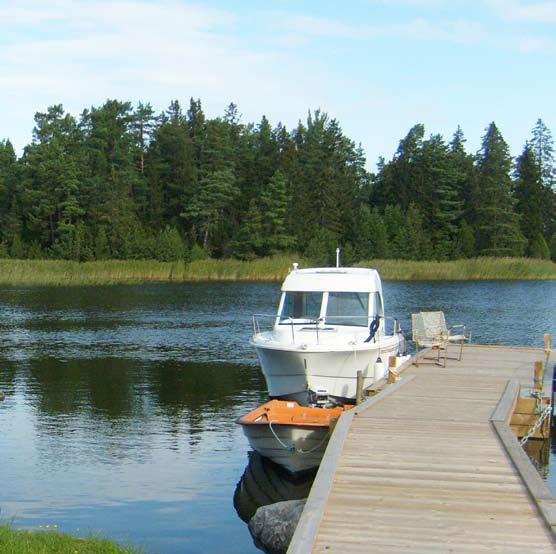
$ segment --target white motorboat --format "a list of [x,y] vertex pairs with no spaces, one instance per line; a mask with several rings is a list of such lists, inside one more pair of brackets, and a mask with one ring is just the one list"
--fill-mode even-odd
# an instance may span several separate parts
[[390,358],[395,356],[399,364],[405,352],[405,341],[396,319],[385,317],[381,281],[377,270],[362,268],[322,268],[300,269],[293,263],[293,268],[284,281],[277,314],[270,316],[258,314],[253,316],[254,334],[250,342],[255,347],[267,385],[270,397],[295,400],[304,405],[316,402],[333,400],[348,401],[356,397],[357,372],[362,371],[364,388],[368,388],[386,375]]

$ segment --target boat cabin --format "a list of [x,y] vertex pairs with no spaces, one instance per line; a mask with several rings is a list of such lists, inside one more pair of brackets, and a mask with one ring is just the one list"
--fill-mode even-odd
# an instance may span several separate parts
[[304,325],[318,323],[319,327],[330,326],[368,327],[376,316],[384,317],[381,281],[377,270],[362,268],[325,268],[297,269],[294,265],[294,270],[288,275],[284,282],[276,321],[276,325]]

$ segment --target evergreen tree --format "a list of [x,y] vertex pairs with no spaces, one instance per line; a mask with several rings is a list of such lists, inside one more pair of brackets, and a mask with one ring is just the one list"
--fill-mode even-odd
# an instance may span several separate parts
[[138,150],[139,154],[139,170],[142,175],[145,171],[145,154],[152,137],[155,126],[155,120],[154,111],[150,103],[144,104],[139,101],[137,108],[134,110],[131,123],[131,128],[135,141],[135,146]]
[[133,191],[141,187],[141,178],[134,146],[135,138],[132,130],[133,116],[131,103],[108,99],[100,108],[92,108],[83,112],[81,117],[80,128],[84,135],[83,150],[87,173],[82,180],[82,197],[90,226],[95,229],[102,225],[106,228],[112,255],[118,258],[125,257],[125,242],[136,223],[136,205]]
[[17,158],[13,146],[9,140],[2,140],[0,143],[0,241],[9,242],[12,238],[9,226],[9,218],[12,206],[15,200],[16,187],[18,180],[18,175]]
[[465,223],[474,223],[476,218],[474,200],[477,196],[477,185],[476,171],[474,163],[474,157],[466,152],[465,147],[466,139],[459,125],[454,134],[450,143],[450,155],[455,187],[458,199],[463,203],[462,208],[462,217],[459,222],[460,229],[463,229]]
[[94,252],[95,258],[99,260],[106,259],[110,258],[110,251],[108,239],[106,233],[105,226],[99,226],[94,242]]
[[421,215],[419,226],[427,228],[434,244],[435,258],[444,259],[456,257],[460,222],[463,210],[463,203],[459,196],[460,176],[449,149],[440,135],[434,135],[422,144],[422,154],[417,162],[421,167],[417,173],[421,178],[414,202]]
[[260,201],[262,220],[262,241],[264,245],[265,253],[271,254],[291,248],[293,245],[293,237],[288,234],[287,229],[287,213],[288,209],[287,184],[285,176],[277,169],[261,192]]
[[184,221],[179,217],[183,210],[191,201],[195,193],[198,177],[198,170],[195,158],[195,150],[188,123],[181,110],[179,102],[173,101],[167,111],[159,118],[159,122],[153,133],[153,138],[150,144],[147,156],[147,168],[146,172],[149,184],[149,213],[147,219],[155,229],[163,229],[166,224],[178,225]]
[[314,114],[309,114],[306,128],[299,124],[294,134],[293,141],[297,144],[299,170],[292,178],[292,221],[293,230],[301,247],[305,247],[319,228],[324,227],[343,242],[347,242],[352,231],[361,185],[360,176],[364,170],[364,160],[359,158],[354,143],[344,136],[336,120],[329,120],[327,115],[317,110]]
[[215,244],[210,245],[210,239],[226,220],[226,215],[239,192],[235,184],[235,177],[230,169],[216,170],[200,181],[200,190],[181,214],[183,218],[195,225],[198,230],[203,249],[208,251],[210,246],[214,248]]
[[335,266],[336,262],[336,250],[339,246],[338,238],[333,232],[325,228],[319,228],[310,241],[304,255],[316,266]]
[[251,199],[248,210],[243,221],[240,225],[237,232],[230,245],[231,250],[236,258],[244,260],[252,260],[258,256],[266,254],[266,250],[263,237],[263,217],[255,199]]
[[389,250],[388,254],[388,258],[399,259],[409,258],[409,254],[407,246],[408,242],[407,220],[400,206],[390,204],[385,207],[384,214],[384,220],[387,230]]
[[186,250],[185,245],[177,229],[167,226],[160,234],[157,241],[155,258],[164,262],[184,260],[186,256]]
[[155,119],[154,111],[149,103],[145,104],[139,102],[136,108],[131,115],[130,129],[133,139],[132,147],[138,168],[138,174],[134,179],[133,186],[131,190],[136,210],[144,219],[147,215],[149,206],[148,184],[145,174],[146,153],[152,138],[155,127]]
[[541,120],[537,121],[532,140],[517,160],[513,182],[509,175],[511,163],[508,148],[495,125],[489,125],[477,157],[466,154],[464,136],[459,126],[448,145],[439,134],[425,139],[421,123],[412,127],[389,162],[380,158],[376,175],[367,173],[363,149],[345,136],[338,122],[320,111],[309,112],[306,122],[289,131],[280,123],[273,129],[266,116],[257,124],[243,124],[236,104],[230,103],[222,117],[206,118],[199,100],[191,99],[186,114],[177,99],[156,118],[150,105],[108,100],[101,106],[84,110],[78,122],[58,104],[36,115],[32,141],[18,160],[10,141],[0,141],[0,256],[59,257],[72,259],[143,258],[185,259],[232,254],[245,259],[299,247],[320,263],[334,263],[336,246],[343,244],[344,260],[383,257],[419,259],[521,254],[526,239],[528,256],[556,256],[556,198],[552,135]]
[[513,256],[522,254],[525,240],[520,230],[518,217],[514,209],[514,203],[511,193],[511,180],[509,174],[511,167],[511,159],[507,145],[495,124],[491,123],[487,129],[482,141],[482,146],[477,157],[479,193],[475,201],[475,211],[477,215],[476,237],[478,250],[481,255],[504,256]]
[[71,235],[84,212],[80,202],[80,160],[78,156],[78,148],[79,134],[75,120],[70,115],[65,113],[61,104],[48,108],[47,113],[37,113],[35,117],[36,124],[33,134],[33,143],[25,148],[23,159],[22,207],[25,214],[24,223],[24,230],[42,245],[50,248],[57,241],[66,241],[66,235]]
[[[538,239],[543,236],[543,209],[544,193],[541,174],[541,167],[537,161],[533,150],[529,143],[526,143],[523,152],[517,159],[515,172],[514,193],[516,200],[516,210],[520,216],[520,220],[521,230],[528,242],[527,254],[532,256],[532,245],[534,241],[537,245],[543,242]],[[539,250],[536,246],[537,255]]]
[[473,229],[470,225],[465,222],[461,225],[459,243],[458,251],[462,254],[464,258],[471,258],[475,256],[476,252],[475,237]]
[[388,255],[388,245],[387,228],[377,208],[371,210],[365,205],[361,205],[357,221],[357,230],[355,240],[355,257],[359,260],[366,260],[386,258]]
[[398,204],[404,212],[408,209],[410,203],[415,201],[418,194],[418,186],[422,179],[419,173],[421,167],[418,162],[422,156],[423,141],[425,130],[423,124],[417,124],[411,128],[407,135],[400,142],[397,150],[391,162],[382,166],[377,178],[377,190],[375,194],[378,205],[382,206]]
[[432,258],[432,250],[431,241],[428,234],[424,229],[423,218],[422,214],[419,208],[415,203],[411,203],[408,209],[406,217],[406,232],[405,241],[406,239],[404,258],[415,260],[423,260]]
[[541,234],[539,234],[532,239],[529,245],[529,256],[533,258],[550,259],[550,250],[548,245],[544,238]]
[[551,132],[546,126],[540,117],[533,128],[530,146],[533,151],[539,167],[542,183],[545,187],[552,188],[556,185],[556,170],[554,156],[554,146]]
[[539,117],[533,130],[531,144],[533,150],[539,167],[543,189],[543,221],[545,236],[550,237],[556,233],[556,163],[554,157],[554,146],[551,132]]

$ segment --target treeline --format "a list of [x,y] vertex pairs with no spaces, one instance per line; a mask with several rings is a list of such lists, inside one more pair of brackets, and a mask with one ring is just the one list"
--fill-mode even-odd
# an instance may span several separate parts
[[345,263],[374,258],[432,259],[443,260],[486,255],[556,258],[556,194],[552,136],[540,119],[515,163],[501,134],[493,122],[488,127],[477,155],[466,152],[463,132],[458,128],[449,143],[439,134],[426,138],[423,125],[414,125],[390,161],[380,160],[376,175],[366,170],[363,150],[344,135],[338,122],[319,111],[309,114],[306,122],[289,131],[282,123],[273,127],[265,116],[258,124],[242,124],[237,107],[231,103],[222,117],[207,119],[198,100],[191,99],[186,111],[174,100],[163,114],[156,115],[150,105],[108,100],[103,106],[84,110],[77,120],[58,105],[36,115],[32,141],[18,158],[9,140],[0,141],[0,257],[25,258],[57,258],[84,261],[99,259],[157,259],[163,261],[229,257],[248,259],[296,250],[318,263],[333,263],[336,245],[343,245]]

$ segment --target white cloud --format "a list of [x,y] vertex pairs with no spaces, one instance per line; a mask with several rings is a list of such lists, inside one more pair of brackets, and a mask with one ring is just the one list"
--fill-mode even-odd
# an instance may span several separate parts
[[291,33],[300,33],[305,36],[313,36],[330,38],[351,39],[362,39],[367,38],[370,30],[368,26],[360,26],[342,23],[338,21],[326,18],[313,16],[294,16],[285,18],[284,26],[287,31]]
[[13,136],[8,130],[14,121],[15,113],[24,120],[29,137],[33,114],[55,103],[61,103],[73,114],[92,104],[97,105],[107,98],[151,101],[157,109],[164,109],[173,97],[187,102],[190,96],[201,97],[210,116],[222,113],[228,101],[236,101],[245,114],[245,105],[249,106],[249,117],[260,117],[269,106],[287,104],[286,114],[294,110],[302,114],[310,104],[310,90],[302,85],[309,77],[319,81],[318,71],[308,71],[301,62],[289,59],[281,53],[251,48],[241,42],[241,35],[237,32],[238,18],[234,13],[170,1],[152,2],[137,0],[124,0],[93,2],[59,0],[45,8],[39,1],[0,7],[0,35],[4,43],[0,51],[0,109],[5,112],[1,131],[11,137],[19,148],[30,139]]
[[556,23],[556,2],[552,1],[532,2],[520,0],[486,0],[487,5],[489,5],[500,18],[506,21],[510,21],[526,23],[539,23],[543,24],[550,23]]
[[393,5],[402,6],[406,6],[418,8],[437,9],[442,7],[449,6],[454,4],[456,0],[369,0],[370,4],[376,3],[383,4],[391,7]]
[[522,37],[516,40],[516,46],[519,51],[526,54],[533,53],[556,53],[556,40],[548,37]]
[[320,17],[309,16],[285,18],[282,28],[296,37],[301,32],[307,41],[311,38],[348,39],[366,41],[378,38],[396,38],[429,41],[444,41],[463,44],[473,44],[485,40],[488,36],[483,27],[480,23],[468,20],[452,20],[421,18],[409,19],[400,23],[394,22],[375,24],[347,24]]
[[393,26],[392,30],[402,37],[411,38],[420,40],[443,41],[462,44],[475,44],[483,41],[487,38],[487,34],[480,23],[467,20],[439,20],[425,19],[421,18]]

